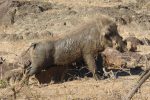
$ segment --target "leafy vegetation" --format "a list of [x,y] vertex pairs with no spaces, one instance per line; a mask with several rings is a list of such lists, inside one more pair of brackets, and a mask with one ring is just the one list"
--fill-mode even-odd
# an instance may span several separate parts
[[7,84],[4,80],[0,80],[0,88],[6,88]]

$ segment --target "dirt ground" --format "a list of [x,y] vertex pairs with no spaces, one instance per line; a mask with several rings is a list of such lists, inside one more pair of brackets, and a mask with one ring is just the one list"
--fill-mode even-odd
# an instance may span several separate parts
[[[150,39],[150,0],[25,0],[28,1],[33,1],[30,3],[23,3],[19,4],[15,2],[12,3],[11,0],[1,0],[0,3],[0,50],[0,57],[3,57],[7,62],[12,63],[16,62],[20,54],[27,49],[32,42],[39,41],[47,39],[57,39],[62,37],[69,33],[73,29],[80,24],[86,22],[94,16],[96,15],[103,14],[111,16],[118,25],[118,29],[120,34],[124,38],[131,36],[135,36],[139,39],[145,38]],[[129,91],[138,79],[140,74],[134,75],[120,76],[116,79],[109,79],[101,80],[97,81],[92,78],[83,78],[75,80],[57,84],[52,84],[36,86],[38,85],[32,81],[29,86],[23,87],[21,91],[17,95],[17,100],[121,100]],[[142,86],[132,99],[134,100],[150,100],[150,79],[148,79]],[[12,92],[5,89],[7,88],[0,88],[0,99],[5,100],[9,100],[13,99],[13,96],[9,95],[10,96],[4,95]],[[145,45],[143,46],[138,46],[138,50],[140,54],[146,54],[150,53],[150,46]],[[6,69],[1,66],[0,73],[5,73]],[[2,79],[4,75],[0,74],[0,78]],[[24,2],[23,0],[19,0],[17,1]]]

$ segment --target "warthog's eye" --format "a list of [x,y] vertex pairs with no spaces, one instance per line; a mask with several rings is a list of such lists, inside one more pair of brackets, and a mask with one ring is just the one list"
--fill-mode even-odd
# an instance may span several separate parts
[[127,41],[125,40],[123,41],[124,45],[127,45]]

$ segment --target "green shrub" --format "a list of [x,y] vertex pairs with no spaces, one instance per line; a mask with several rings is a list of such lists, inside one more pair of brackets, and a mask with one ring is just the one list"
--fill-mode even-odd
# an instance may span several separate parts
[[0,88],[6,88],[7,84],[4,80],[0,80]]

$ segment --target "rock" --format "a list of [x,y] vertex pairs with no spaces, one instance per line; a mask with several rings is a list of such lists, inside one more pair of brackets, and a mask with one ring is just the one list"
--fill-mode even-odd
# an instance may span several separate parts
[[7,1],[2,0],[4,1],[0,2],[0,25],[5,25],[3,26],[8,27],[10,25],[14,24],[17,19],[18,21],[18,18],[21,18],[29,14],[34,14],[43,12],[49,9],[52,9],[53,5],[50,3],[41,2],[33,1],[27,1],[11,0],[5,0]]
[[109,67],[114,69],[117,68],[117,69],[120,68],[129,68],[140,67],[138,66],[142,67],[145,67],[146,66],[146,62],[145,64],[146,60],[145,58],[146,56],[149,61],[150,59],[150,58],[149,54],[145,55],[142,55],[135,52],[129,52],[121,53],[116,50],[110,48],[106,49],[103,53],[104,57],[105,55],[104,62],[105,60],[105,64],[109,69]]
[[126,62],[123,58],[122,60],[122,54],[118,51],[114,49],[110,48],[108,48],[103,52],[104,58],[104,60],[105,64],[103,64],[109,67],[118,68],[120,68],[126,66]]

